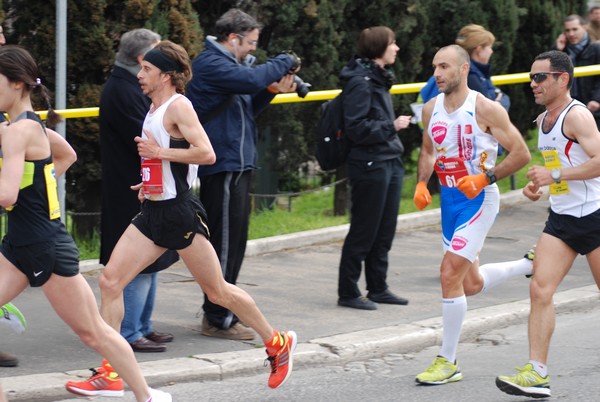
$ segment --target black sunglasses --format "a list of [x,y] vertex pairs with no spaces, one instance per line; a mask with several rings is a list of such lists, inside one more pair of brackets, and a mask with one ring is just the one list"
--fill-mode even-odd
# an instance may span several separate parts
[[535,82],[539,84],[547,79],[548,75],[560,75],[566,73],[564,72],[542,72],[538,73],[530,74],[530,80]]

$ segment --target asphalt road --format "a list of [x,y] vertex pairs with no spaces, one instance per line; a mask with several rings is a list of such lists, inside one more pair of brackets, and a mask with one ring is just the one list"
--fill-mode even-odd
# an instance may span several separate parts
[[[341,364],[368,358],[378,358],[397,349],[399,340],[404,341],[412,335],[416,338],[402,344],[402,354],[417,352],[438,342],[441,299],[438,275],[441,256],[441,236],[438,225],[407,229],[400,226],[391,253],[388,280],[391,290],[411,300],[408,306],[381,305],[377,311],[361,311],[337,307],[337,268],[342,243],[332,235],[332,242],[246,257],[238,285],[249,291],[274,327],[295,330],[299,336],[299,350],[305,351],[298,359],[297,369],[301,370],[334,362]],[[202,293],[185,268],[180,265],[160,273],[156,308],[153,319],[157,330],[173,333],[176,338],[165,353],[136,355],[151,385],[164,386],[172,382],[207,381],[260,373],[263,384],[269,372],[262,365],[263,352],[259,341],[242,342],[203,337],[200,333]],[[100,357],[84,345],[58,318],[46,301],[40,289],[28,289],[14,301],[28,318],[28,330],[23,336],[16,336],[2,329],[0,349],[16,354],[21,361],[17,368],[0,368],[0,380],[6,389],[14,389],[12,400],[43,400],[30,395],[46,381],[44,391],[52,401],[62,397],[64,381],[78,377],[85,378],[89,373],[85,368],[99,365]],[[486,242],[481,257],[482,263],[521,258],[525,252],[536,240],[543,226],[547,213],[547,202],[518,204],[503,209]],[[526,315],[529,279],[519,277],[486,293],[468,299],[469,312],[466,319],[475,318],[473,332],[478,333],[523,321]],[[559,289],[563,291],[585,287],[594,284],[584,258],[578,258],[573,268]],[[97,270],[90,270],[84,274],[98,296]],[[409,371],[411,377],[430,363],[432,355]],[[193,371],[199,361],[212,363],[211,371]],[[592,295],[594,305],[598,299],[596,293],[588,290],[580,298],[586,302]]]
[[[497,389],[493,381],[497,375],[513,375],[515,366],[523,366],[527,360],[527,325],[521,324],[492,331],[464,341],[459,346],[458,358],[464,377],[462,381],[441,386],[418,386],[414,380],[415,375],[427,367],[439,349],[436,345],[414,353],[390,354],[340,365],[335,364],[297,370],[285,385],[275,391],[266,388],[264,375],[232,378],[221,381],[178,383],[160,388],[171,393],[174,400],[179,402],[214,401],[274,402],[283,400],[293,402],[365,401],[380,402],[388,401],[417,402],[438,400],[468,402],[511,402],[524,401],[528,398],[507,395]],[[557,327],[552,342],[549,368],[552,397],[555,401],[597,402],[600,391],[600,364],[596,339],[600,330],[600,309],[591,306],[584,311],[564,312],[557,317]],[[114,402],[114,398],[94,398],[96,402]],[[129,392],[122,402],[135,401]],[[81,398],[60,401],[88,401]]]

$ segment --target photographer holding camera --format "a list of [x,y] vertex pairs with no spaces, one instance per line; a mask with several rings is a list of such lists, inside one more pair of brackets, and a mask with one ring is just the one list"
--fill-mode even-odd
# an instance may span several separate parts
[[[277,92],[293,92],[297,87],[293,76],[300,68],[300,59],[292,53],[282,53],[260,65],[252,66],[256,58],[249,53],[256,50],[261,26],[254,18],[238,9],[230,9],[218,19],[215,25],[216,37],[208,36],[205,42],[205,49],[192,63],[193,77],[185,92],[191,101],[209,137],[217,157],[215,165],[199,167],[198,174],[201,180],[200,198],[207,211],[210,240],[216,251],[224,271],[225,281],[235,284],[240,271],[246,247],[249,219],[251,209],[250,190],[252,171],[256,169],[257,151],[256,147],[257,133],[255,118],[271,101]],[[205,296],[202,335],[237,340],[254,340],[255,332],[239,323],[238,319],[231,311],[212,303]]]

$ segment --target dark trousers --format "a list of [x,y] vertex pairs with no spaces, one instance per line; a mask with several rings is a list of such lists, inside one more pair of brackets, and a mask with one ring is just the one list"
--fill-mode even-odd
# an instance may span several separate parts
[[[208,176],[201,177],[200,198],[207,212],[210,235],[210,240],[219,258],[224,278],[228,283],[235,284],[239,274],[245,253],[251,207],[250,190],[252,171],[240,172],[224,172]],[[206,317],[211,324],[225,330],[238,322],[238,318],[231,312],[223,307],[213,303],[206,296],[203,308]]]
[[351,187],[351,209],[350,228],[344,242],[339,269],[338,294],[340,298],[355,298],[361,295],[358,285],[363,261],[365,266],[365,276],[368,292],[377,293],[387,290],[388,254],[394,238],[400,202],[401,192],[404,174],[404,168],[401,158],[382,161],[368,161],[348,160],[348,175]]

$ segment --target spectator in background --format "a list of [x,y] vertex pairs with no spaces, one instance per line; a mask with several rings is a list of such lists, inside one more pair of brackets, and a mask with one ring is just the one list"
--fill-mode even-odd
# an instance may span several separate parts
[[600,6],[594,6],[590,8],[588,15],[587,27],[587,31],[592,41],[596,42],[600,40]]
[[[151,101],[143,94],[136,76],[140,69],[140,63],[145,52],[150,49],[160,41],[160,35],[144,28],[127,32],[122,35],[112,72],[103,89],[99,105],[100,113],[99,117],[102,176],[101,251],[100,263],[106,265],[117,242],[133,217],[140,212],[140,203],[136,192],[129,187],[140,182],[140,159],[134,138],[141,135],[143,122]],[[133,280],[124,290],[125,313],[121,328],[121,333],[136,352],[162,352],[166,350],[164,343],[173,340],[173,335],[154,331],[151,319],[154,306],[158,271],[165,269],[179,259],[176,251],[167,251]]]
[[[253,17],[238,9],[230,9],[218,19],[215,25],[216,37],[208,36],[205,43],[205,49],[193,62],[193,77],[187,88],[186,93],[206,131],[217,156],[216,164],[199,166],[198,174],[201,180],[200,198],[207,211],[210,240],[216,251],[222,267],[225,280],[232,284],[236,283],[245,253],[251,208],[250,189],[253,170],[257,169],[257,131],[255,118],[267,106],[278,92],[290,92],[296,89],[291,72],[299,69],[300,61],[294,54],[281,54],[268,60],[265,64],[254,66],[255,57],[249,54],[257,49],[261,26]],[[231,311],[210,301],[205,294],[202,335],[237,340],[254,340],[255,332],[240,323]]]
[[[564,32],[557,37],[556,44],[556,49],[567,53],[575,67],[600,64],[600,43],[596,43],[592,41],[586,29],[585,19],[578,15],[569,15],[563,20]],[[570,92],[571,96],[586,105],[593,115],[597,125],[600,129],[600,75],[592,75],[574,79]]]
[[[341,70],[340,77],[344,84],[343,104],[345,132],[351,143],[347,166],[351,189],[351,218],[349,231],[344,242],[339,268],[338,305],[358,309],[377,310],[377,303],[408,305],[408,300],[393,294],[387,286],[388,256],[395,233],[404,174],[404,165],[402,159],[404,147],[398,135],[399,131],[409,126],[410,116],[396,116],[389,91],[395,80],[393,66],[399,48],[396,44],[394,32],[389,27],[379,26],[362,30],[358,42],[358,54]],[[362,297],[358,285],[363,262],[368,293],[366,298]]]
[[476,24],[469,24],[462,28],[458,33],[455,43],[463,48],[469,53],[470,61],[470,66],[467,84],[469,88],[481,93],[489,99],[497,101],[508,111],[510,107],[510,98],[494,85],[491,80],[491,72],[490,59],[493,53],[493,46],[495,41],[495,37],[492,33],[481,26]]
[[[455,43],[467,51],[470,57],[470,66],[467,84],[469,88],[481,93],[489,99],[497,101],[508,111],[510,107],[510,98],[492,83],[491,78],[491,70],[490,59],[493,53],[493,46],[495,42],[495,36],[481,25],[473,24],[468,24],[460,29],[456,38]],[[440,93],[435,82],[435,77],[432,76],[428,81],[426,86],[421,90],[420,96],[424,104]]]

